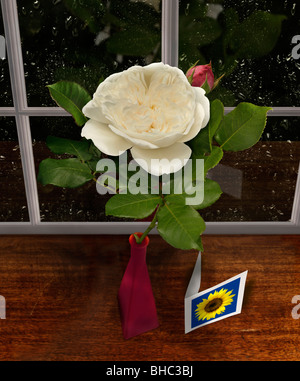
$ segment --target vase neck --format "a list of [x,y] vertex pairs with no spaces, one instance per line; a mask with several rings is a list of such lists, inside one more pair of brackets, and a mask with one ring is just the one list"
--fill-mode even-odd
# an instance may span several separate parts
[[135,247],[131,247],[131,258],[135,260],[136,261],[141,261],[141,262],[146,260],[146,257],[147,247],[141,248],[140,249]]
[[[137,243],[135,238],[134,235],[131,235],[129,239],[130,244],[131,248],[131,258],[134,258],[135,260],[144,261],[146,260],[146,256],[147,248],[149,242],[149,238],[147,237],[145,238],[141,244],[139,244]],[[139,235],[142,233],[135,233]]]

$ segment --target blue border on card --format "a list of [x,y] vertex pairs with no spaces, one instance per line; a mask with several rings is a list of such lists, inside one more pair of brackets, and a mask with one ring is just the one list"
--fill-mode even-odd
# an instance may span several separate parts
[[[213,321],[232,313],[236,312],[238,296],[239,292],[240,284],[240,277],[238,278],[215,288],[210,291],[195,298],[191,302],[191,328],[199,327],[205,323],[209,322],[213,322]],[[233,290],[231,294],[235,295],[231,304],[226,307],[224,312],[215,316],[215,317],[208,320],[206,319],[199,321],[197,317],[196,318],[196,313],[197,305],[201,303],[203,299],[207,299],[210,294],[216,291],[220,291],[222,289],[226,289],[229,291]]]

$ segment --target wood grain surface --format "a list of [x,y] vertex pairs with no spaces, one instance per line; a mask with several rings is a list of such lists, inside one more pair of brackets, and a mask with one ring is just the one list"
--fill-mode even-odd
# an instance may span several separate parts
[[300,319],[292,319],[293,296],[300,294],[300,236],[204,236],[203,268],[201,290],[211,287],[248,269],[243,309],[241,314],[198,329],[184,335],[184,296],[197,256],[197,251],[183,251],[172,248],[158,236],[151,236],[147,254],[148,267],[157,307],[160,324],[159,328],[128,340],[123,340],[117,300],[117,293],[129,256],[128,236],[0,236],[0,294],[6,298],[6,319],[0,320],[0,360],[182,360],[300,360]]

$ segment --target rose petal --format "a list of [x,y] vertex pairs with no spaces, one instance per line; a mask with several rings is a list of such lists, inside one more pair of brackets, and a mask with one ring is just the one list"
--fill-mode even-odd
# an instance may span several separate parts
[[133,159],[145,170],[153,175],[158,176],[165,174],[176,172],[184,166],[191,155],[191,149],[186,145],[182,143],[176,143],[170,147],[156,149],[150,150],[144,150],[137,147],[132,147],[131,152]]
[[181,139],[177,140],[180,142],[186,142],[194,138],[199,132],[203,127],[203,123],[204,111],[202,105],[198,104],[196,108],[194,122],[188,133],[184,135]]
[[149,86],[151,82],[152,75],[158,71],[160,71],[164,70],[166,65],[165,65],[161,62],[156,62],[143,67],[145,78],[146,84]]
[[179,141],[181,141],[180,139],[182,138],[183,134],[184,133],[176,133],[172,132],[174,133],[168,135],[168,133],[162,134],[159,135],[162,137],[158,137],[154,140],[152,140],[158,148],[162,148],[170,146]]
[[93,98],[92,100],[87,103],[83,108],[82,111],[85,116],[92,119],[97,121],[101,123],[107,124],[109,122],[107,118],[103,115],[101,108]]
[[200,130],[206,126],[209,120],[210,114],[210,105],[209,101],[206,97],[202,97],[201,101],[202,102],[197,104],[195,112],[195,117],[193,126],[190,128],[189,132],[180,139],[177,141],[182,142],[186,142],[192,139],[198,134]]
[[134,138],[131,136],[130,136],[124,132],[117,128],[111,125],[109,125],[109,127],[113,133],[117,136],[123,137],[125,139],[129,142],[131,142],[130,146],[134,145],[140,147],[140,148],[151,149],[155,149],[159,147],[159,146],[156,145],[142,139]]
[[91,139],[97,148],[104,153],[108,155],[114,156],[118,156],[124,152],[133,145],[126,140],[112,132],[108,126],[108,125],[92,120],[89,120],[85,125],[82,130],[81,135],[87,139]]
[[86,104],[83,108],[82,111],[84,115],[101,123],[108,123],[108,121],[104,115],[101,109],[101,105],[99,105],[98,99],[100,94],[100,98],[105,89],[112,85],[111,84],[111,83],[116,82],[121,75],[123,73],[116,73],[111,75],[103,81],[100,84],[93,95],[93,99]]
[[196,95],[196,102],[201,104],[203,107],[205,114],[203,121],[202,128],[206,126],[209,121],[210,117],[210,103],[208,99],[205,95],[206,93],[204,89],[197,87],[193,87],[194,90]]
[[106,86],[113,82],[117,82],[119,78],[122,74],[124,72],[117,72],[119,73],[115,73],[106,78],[105,80],[100,83],[95,93],[94,92],[94,96],[98,94],[101,94]]

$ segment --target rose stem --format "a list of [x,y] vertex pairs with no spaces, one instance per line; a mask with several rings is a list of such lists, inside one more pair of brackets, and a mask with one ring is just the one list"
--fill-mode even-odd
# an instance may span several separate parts
[[138,237],[135,233],[134,235],[136,239],[136,243],[139,244],[141,244],[142,243],[144,239],[147,235],[155,226],[157,219],[157,214],[159,210],[160,206],[159,205],[152,220],[150,224],[141,237]]

